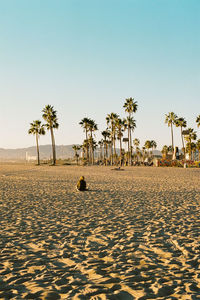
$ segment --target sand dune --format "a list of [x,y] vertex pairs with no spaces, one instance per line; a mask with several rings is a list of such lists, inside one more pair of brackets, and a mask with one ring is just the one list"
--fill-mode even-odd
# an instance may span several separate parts
[[[141,167],[126,167],[123,172],[115,171],[108,167],[78,167],[64,166],[52,167],[46,166],[36,167],[32,165],[11,165],[1,164],[0,170],[0,299],[141,299],[199,299],[200,287],[200,169],[188,169]],[[81,175],[85,175],[90,191],[86,192],[77,192],[75,188],[76,182]]]

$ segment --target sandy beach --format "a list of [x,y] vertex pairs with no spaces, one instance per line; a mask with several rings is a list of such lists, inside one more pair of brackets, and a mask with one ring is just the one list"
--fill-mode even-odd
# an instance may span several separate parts
[[[120,299],[124,300],[135,299],[200,299],[200,184],[200,169],[194,169],[141,167],[127,167],[122,171],[116,171],[109,167],[45,166],[0,164],[0,299]],[[86,192],[78,192],[75,188],[76,183],[81,175],[85,176],[90,190]]]

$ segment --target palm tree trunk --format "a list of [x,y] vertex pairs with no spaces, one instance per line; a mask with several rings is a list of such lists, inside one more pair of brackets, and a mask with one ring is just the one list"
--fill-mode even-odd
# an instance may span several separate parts
[[115,163],[116,165],[116,143],[114,142],[116,142],[115,138],[115,134],[114,132],[113,139],[114,153],[114,157]]
[[103,153],[103,157],[105,163],[106,155],[106,144],[104,140],[103,150],[104,152]]
[[56,163],[56,154],[55,145],[55,141],[53,132],[53,128],[51,127],[50,131],[51,131],[52,146],[52,150],[53,160],[53,165],[57,164]]
[[172,123],[171,125],[171,130],[172,144],[172,152],[174,152],[174,143],[173,132]]
[[88,133],[87,129],[85,129],[86,131],[86,154],[87,164],[89,160],[89,152],[88,149],[89,151],[88,146]]
[[111,153],[111,165],[113,165],[113,137],[111,137],[111,143],[110,147]]
[[38,135],[36,132],[36,140],[37,154],[37,164],[40,165],[40,161],[39,152],[39,148],[38,139]]
[[185,148],[183,136],[182,131],[182,125],[181,127],[181,133],[182,143],[184,155],[184,159],[185,157]]
[[130,161],[130,128],[128,124],[128,164],[130,163],[129,159]]
[[120,136],[120,167],[122,164],[122,141]]
[[130,129],[130,165],[132,165],[132,141],[131,128]]

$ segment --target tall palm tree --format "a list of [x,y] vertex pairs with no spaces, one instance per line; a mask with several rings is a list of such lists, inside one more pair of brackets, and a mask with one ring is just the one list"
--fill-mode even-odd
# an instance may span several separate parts
[[145,145],[145,147],[148,151],[148,157],[149,155],[149,151],[151,148],[151,141],[149,140],[148,139],[145,143],[144,147]]
[[189,159],[191,159],[192,152],[194,148],[194,144],[193,146],[194,143],[192,141],[194,140],[195,141],[197,137],[197,135],[196,131],[193,130],[195,129],[189,128],[187,130],[188,134],[184,136],[184,137],[187,142],[186,147],[186,151],[189,155]]
[[136,137],[133,141],[133,145],[136,147],[139,147],[140,143],[140,140],[137,138]]
[[186,128],[187,124],[187,121],[183,118],[181,117],[175,120],[175,125],[176,127],[180,127],[181,131],[182,146],[183,148],[184,156],[185,158],[185,148],[183,134],[183,128]]
[[73,145],[72,148],[74,150],[75,154],[74,157],[75,155],[77,165],[78,165],[78,161],[79,155],[77,152],[78,151],[82,148],[78,145]]
[[111,133],[111,165],[113,165],[113,145],[114,147],[114,153],[116,154],[115,144],[116,134],[116,120],[117,120],[119,116],[115,113],[111,113],[107,115],[106,120],[106,121]]
[[161,151],[162,154],[166,157],[168,153],[169,149],[170,148],[166,145],[164,145]]
[[146,147],[144,145],[142,148],[142,154],[143,164],[145,159],[146,153]]
[[46,122],[45,127],[46,125],[47,130],[50,130],[52,143],[52,148],[53,160],[52,164],[55,165],[56,163],[56,149],[55,144],[54,129],[58,129],[59,125],[58,123],[57,112],[58,111],[54,110],[54,107],[50,105],[46,105],[42,111],[43,113],[42,117]]
[[101,132],[101,133],[104,139],[103,138],[104,146],[104,158],[105,166],[108,158],[108,140],[110,136],[110,133],[108,129]]
[[128,150],[129,154],[129,163],[131,166],[132,162],[132,133],[131,135],[132,131],[136,128],[136,121],[132,116],[128,116],[126,119],[126,127],[128,128],[129,134],[129,152]]
[[200,127],[200,115],[198,115],[196,119],[197,127]]
[[186,145],[186,151],[189,155],[189,159],[192,160],[190,159],[194,159],[194,154],[196,150],[196,144],[193,142],[190,143],[189,141]]
[[31,123],[30,124],[30,129],[28,130],[28,134],[32,134],[36,136],[36,140],[37,156],[37,164],[40,165],[40,161],[39,148],[39,136],[41,135],[45,135],[45,130],[44,125],[41,125],[41,121],[40,120],[36,120]]
[[120,118],[119,117],[116,121],[117,138],[119,140],[120,148],[120,165],[122,165],[122,139],[125,126],[125,124],[124,120],[123,120]]
[[96,149],[97,145],[96,141],[94,140],[92,136],[90,136],[88,142],[89,140],[89,144],[91,151],[91,162],[93,166],[94,164],[94,150]]
[[198,149],[199,157],[199,162],[200,160],[200,138],[198,141],[197,139],[196,146],[197,151]]
[[139,147],[140,143],[140,140],[137,138],[136,137],[133,141],[133,145],[135,146],[136,156],[138,162],[138,156],[140,151]]
[[153,150],[157,148],[157,143],[153,140],[151,140],[150,143],[151,143],[152,153],[153,155]]
[[103,156],[102,151],[104,143],[102,138],[98,143],[98,144],[100,148],[100,159],[102,162]]
[[174,144],[173,129],[173,125],[175,124],[177,117],[177,115],[173,112],[169,112],[169,113],[164,116],[166,116],[165,121],[165,123],[169,126],[167,127],[171,127],[171,131],[172,145],[172,153],[174,150]]
[[98,130],[98,127],[94,120],[90,119],[89,118],[88,128],[90,135],[88,142],[89,142],[90,153],[90,157],[89,158],[90,162],[94,161],[94,149],[93,145],[94,147],[93,133]]
[[130,154],[130,162],[131,164],[132,150],[132,144],[131,131],[130,122],[129,122],[133,114],[134,113],[136,113],[138,106],[137,101],[134,101],[134,98],[128,98],[124,100],[126,101],[125,102],[123,106],[125,108],[125,112],[129,113],[128,114],[129,121],[127,119],[128,129],[128,151]]
[[88,141],[88,135],[89,129],[90,119],[86,117],[82,119],[79,123],[80,126],[81,124],[81,128],[82,126],[84,130],[86,135],[85,137],[86,155],[87,161],[89,161]]

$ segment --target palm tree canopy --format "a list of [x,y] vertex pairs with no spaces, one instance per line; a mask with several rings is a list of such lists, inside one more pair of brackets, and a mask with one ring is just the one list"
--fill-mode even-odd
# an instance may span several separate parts
[[151,145],[151,148],[157,148],[157,143],[153,140],[150,141]]
[[200,151],[200,138],[198,141],[197,139],[196,146],[197,150]]
[[125,124],[124,120],[120,119],[122,118],[117,118],[119,119],[116,119],[116,124],[117,134],[117,138],[120,139],[123,135],[123,133],[125,129]]
[[196,122],[198,127],[200,127],[200,115],[198,116],[197,117]]
[[137,147],[138,147],[140,143],[139,139],[135,138],[133,141],[133,144]]
[[90,119],[89,120],[88,125],[88,129],[91,133],[98,130],[98,127],[94,120]]
[[119,118],[118,114],[111,112],[113,113],[108,114],[106,118],[107,124],[115,125],[113,124],[115,124],[117,119]]
[[43,118],[46,122],[45,126],[46,126],[48,130],[52,128],[58,129],[59,126],[57,116],[57,112],[58,111],[54,110],[54,107],[50,105],[46,105],[44,109],[42,110],[43,114],[42,116]]
[[41,125],[41,121],[40,120],[36,120],[31,123],[30,124],[30,129],[28,131],[29,135],[30,134],[36,135],[35,134],[41,135],[45,135],[45,130],[44,125]]
[[152,141],[148,140],[144,143],[146,144],[144,145],[146,149],[150,149],[151,147],[151,142]]
[[74,151],[77,151],[81,149],[82,148],[78,145],[73,145],[72,148]]
[[175,124],[177,117],[177,116],[174,112],[170,112],[164,116],[166,116],[165,120],[165,124],[166,122],[168,124],[168,126],[172,126],[170,125]]
[[178,127],[184,127],[184,129],[187,125],[187,121],[183,118],[181,117],[175,120],[175,126]]
[[101,132],[102,136],[103,136],[105,141],[108,140],[106,139],[110,137],[110,132],[107,130],[105,130]]
[[194,129],[190,128],[187,129],[188,133],[188,134],[184,136],[184,137],[186,141],[191,143],[192,140],[196,140],[197,136],[196,130],[195,132]]
[[128,115],[127,119],[126,123],[127,121],[127,126],[131,129],[133,130],[134,129],[138,126],[136,126],[136,121],[133,117],[129,116]]
[[164,145],[162,149],[161,153],[167,154],[169,150],[169,147],[166,145]]
[[125,99],[125,102],[123,106],[125,108],[125,112],[129,113],[130,116],[131,114],[136,112],[138,107],[137,101],[134,101],[134,98],[130,97],[132,98],[129,98]]

